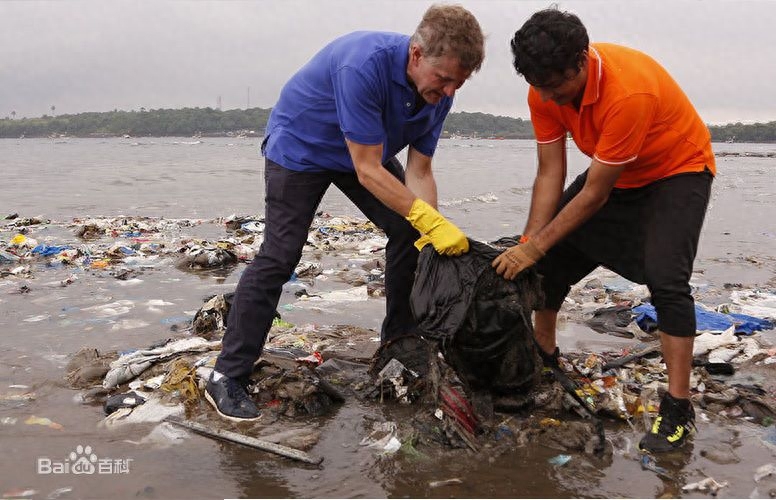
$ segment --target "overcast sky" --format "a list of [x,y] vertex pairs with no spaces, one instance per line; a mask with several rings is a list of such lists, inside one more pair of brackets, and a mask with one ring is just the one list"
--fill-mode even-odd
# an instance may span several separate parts
[[[185,107],[217,107],[220,96],[221,108],[272,107],[284,82],[321,47],[336,36],[355,30],[385,30],[411,34],[431,1],[414,0],[357,0],[155,1],[0,1],[0,119],[16,111],[16,118],[55,113]],[[708,123],[776,121],[776,0],[572,0],[556,2],[561,8],[578,14],[586,25],[592,40],[625,44],[649,53],[672,73]],[[476,15],[487,37],[485,65],[457,94],[454,111],[480,112],[527,118],[526,85],[512,70],[509,45],[512,35],[532,13],[551,4],[547,1],[464,0],[459,1]]]

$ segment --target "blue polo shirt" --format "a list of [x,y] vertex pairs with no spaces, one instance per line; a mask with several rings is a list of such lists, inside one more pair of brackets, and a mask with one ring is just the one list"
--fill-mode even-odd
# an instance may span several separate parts
[[415,94],[407,79],[406,73],[410,36],[384,32],[355,32],[336,39],[321,50],[286,83],[267,123],[264,156],[290,170],[354,172],[354,166],[344,139],[364,145],[383,145],[383,163],[409,145],[428,156],[433,156],[444,121],[452,105],[452,98],[446,96],[436,105],[425,104],[414,116]]

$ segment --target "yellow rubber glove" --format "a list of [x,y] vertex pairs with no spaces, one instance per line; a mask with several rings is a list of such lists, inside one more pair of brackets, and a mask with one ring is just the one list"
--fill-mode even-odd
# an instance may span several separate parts
[[546,254],[533,244],[530,240],[524,243],[513,246],[507,249],[493,261],[492,266],[499,275],[503,276],[506,280],[511,280],[524,270],[532,266]]
[[[450,222],[435,209],[423,200],[416,198],[413,203],[407,218],[414,228],[428,237],[437,252],[444,255],[457,256],[470,250],[468,240],[463,232],[456,226]],[[423,237],[418,242],[422,242]]]
[[415,241],[414,246],[418,249],[416,250],[420,251],[427,245],[432,243],[431,239],[426,235],[422,235],[419,239]]

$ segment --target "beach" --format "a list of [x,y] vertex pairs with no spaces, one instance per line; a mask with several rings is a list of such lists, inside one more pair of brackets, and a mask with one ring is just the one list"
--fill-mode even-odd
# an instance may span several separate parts
[[[776,461],[770,426],[736,415],[699,412],[697,436],[686,454],[661,466],[669,472],[665,476],[644,468],[634,447],[644,430],[613,419],[605,422],[610,451],[603,457],[581,451],[571,453],[534,443],[480,450],[429,448],[419,456],[400,451],[391,454],[360,443],[371,433],[374,422],[405,420],[415,410],[410,406],[384,405],[349,396],[324,416],[298,417],[295,426],[315,429],[320,437],[307,452],[323,458],[320,465],[301,464],[275,455],[189,433],[159,436],[154,423],[106,427],[103,404],[88,400],[65,379],[68,364],[81,348],[120,352],[144,348],[167,338],[181,338],[208,297],[232,292],[252,251],[259,247],[260,226],[237,237],[229,221],[260,222],[263,212],[263,178],[257,138],[156,138],[78,139],[0,140],[0,154],[7,160],[1,218],[0,235],[3,250],[28,238],[47,249],[65,245],[82,252],[69,260],[57,259],[59,252],[0,264],[0,435],[4,452],[0,462],[0,491],[9,498],[51,498],[410,497],[414,498],[551,497],[706,497],[708,492],[681,489],[711,476],[720,485],[717,497],[770,498],[776,491],[776,479],[771,475],[755,480],[757,470]],[[776,201],[774,144],[718,144],[718,172],[691,285],[697,302],[714,309],[747,292],[775,293],[776,287]],[[368,263],[384,259],[379,232],[365,229],[363,216],[333,187],[320,205],[320,227],[350,226],[355,243],[343,237],[328,247],[309,245],[302,260],[319,266],[316,275],[287,285],[278,308],[284,322],[312,332],[344,324],[359,332],[350,357],[369,356],[378,348],[379,327],[384,314],[384,297],[368,291]],[[468,140],[442,140],[435,158],[440,210],[474,239],[488,241],[520,233],[526,217],[536,162],[532,141]],[[566,312],[558,342],[563,352],[599,352],[627,349],[640,340],[598,333],[585,324],[587,309],[571,305]],[[218,248],[215,242],[231,238],[239,240],[235,265],[194,269],[181,263],[191,252]],[[61,463],[73,453],[105,466],[104,474],[54,473],[39,464]],[[753,365],[747,373],[771,401],[775,398],[772,365]],[[771,329],[751,334],[766,352],[776,344],[776,333]],[[600,276],[609,291],[633,289],[612,275]],[[585,159],[572,151],[569,180],[585,169]],[[197,412],[207,422],[219,418],[204,402]],[[307,295],[340,294],[322,303],[298,295],[303,288]],[[82,237],[88,223],[98,226],[93,238]],[[347,336],[340,336],[330,349],[348,345]],[[561,464],[552,460],[562,454],[571,457]]]

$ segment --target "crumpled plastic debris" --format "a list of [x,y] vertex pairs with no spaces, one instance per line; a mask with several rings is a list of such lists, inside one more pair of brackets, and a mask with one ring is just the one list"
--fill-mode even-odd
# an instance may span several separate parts
[[713,495],[716,495],[719,490],[728,486],[728,481],[717,482],[714,478],[708,477],[700,481],[688,484],[682,487],[682,491],[687,492],[695,491],[708,492]]
[[558,466],[562,466],[569,462],[570,461],[572,457],[570,455],[562,454],[561,454],[556,456],[549,459],[548,458],[548,463]]
[[39,417],[32,415],[23,422],[28,425],[39,425],[48,427],[53,429],[60,430],[64,428],[61,424],[57,423],[46,417]]
[[110,369],[103,381],[103,387],[108,388],[113,388],[138,376],[155,363],[185,353],[201,352],[220,348],[220,341],[209,341],[200,337],[190,337],[170,342],[159,348],[137,350],[121,356],[110,364]]
[[111,396],[105,401],[104,408],[106,415],[109,415],[117,410],[121,408],[133,408],[144,403],[146,399],[133,391],[132,391]]
[[176,359],[169,368],[160,387],[162,391],[169,393],[175,392],[186,404],[193,404],[199,399],[200,393],[195,375],[196,367],[192,367],[184,359]]
[[763,465],[757,468],[753,477],[754,481],[758,482],[766,477],[773,475],[776,475],[776,464],[772,463]]
[[109,428],[121,426],[129,424],[150,423],[158,423],[163,421],[169,417],[182,417],[185,413],[185,408],[183,404],[167,404],[162,401],[160,396],[150,392],[146,398],[146,402],[133,408],[120,408],[113,412],[100,422],[100,426]]
[[371,433],[360,441],[359,445],[381,450],[383,453],[390,454],[394,453],[401,448],[401,443],[396,436],[397,430],[397,424],[394,422],[374,422]]
[[389,382],[394,398],[406,404],[411,403],[414,396],[410,390],[410,386],[418,377],[417,373],[407,368],[397,358],[392,358],[378,374],[375,383],[383,390],[385,386],[384,382]]

